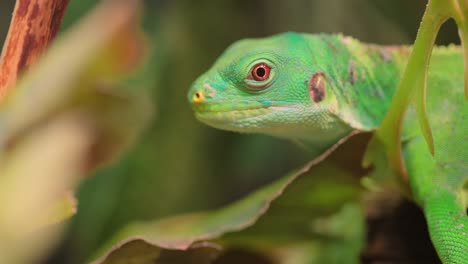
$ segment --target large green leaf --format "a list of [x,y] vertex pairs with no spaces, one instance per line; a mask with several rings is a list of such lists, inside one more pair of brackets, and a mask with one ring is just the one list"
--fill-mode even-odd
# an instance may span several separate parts
[[125,263],[136,260],[140,263],[164,263],[163,257],[172,252],[179,252],[179,257],[185,259],[197,249],[203,248],[212,255],[214,250],[206,250],[221,245],[227,248],[239,245],[267,249],[299,243],[313,245],[316,259],[325,259],[330,263],[341,263],[346,260],[357,263],[359,251],[363,243],[363,219],[358,200],[361,194],[360,177],[365,173],[358,165],[367,136],[363,135],[353,137],[340,147],[339,151],[329,154],[348,139],[343,140],[321,156],[300,169],[256,191],[247,197],[225,207],[214,211],[189,214],[151,222],[134,223],[127,226],[101,249],[97,263]]

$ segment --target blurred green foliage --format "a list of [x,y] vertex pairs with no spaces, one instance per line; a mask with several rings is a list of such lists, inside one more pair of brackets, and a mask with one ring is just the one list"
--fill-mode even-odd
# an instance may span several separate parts
[[[248,136],[219,131],[206,127],[195,120],[186,101],[186,93],[191,82],[210,65],[229,44],[238,39],[249,37],[260,37],[285,31],[343,33],[364,41],[382,44],[410,44],[414,39],[426,1],[387,0],[296,0],[290,1],[272,0],[228,0],[224,1],[208,0],[193,1],[187,0],[147,0],[144,10],[144,22],[151,46],[150,62],[144,72],[132,81],[149,83],[156,111],[152,124],[138,144],[120,160],[101,170],[84,182],[78,192],[79,205],[78,213],[70,223],[69,231],[52,262],[71,263],[80,263],[91,255],[95,249],[124,224],[136,219],[152,219],[176,213],[216,208],[237,198],[305,163],[309,159],[306,152],[288,142],[257,135]],[[66,29],[95,4],[94,0],[71,0],[61,29]],[[0,41],[5,37],[14,0],[4,0],[0,5]],[[453,23],[443,28],[438,40],[440,44],[458,42],[456,29]]]

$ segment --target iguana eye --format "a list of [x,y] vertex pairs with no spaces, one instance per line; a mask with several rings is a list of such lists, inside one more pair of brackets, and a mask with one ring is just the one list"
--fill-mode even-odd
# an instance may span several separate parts
[[272,62],[264,59],[263,60],[259,60],[251,64],[246,78],[244,80],[245,84],[246,84],[248,89],[257,92],[265,89],[272,83],[275,78],[276,72]]
[[268,79],[270,75],[271,68],[265,63],[259,63],[254,66],[251,71],[250,74],[248,79],[252,79],[256,81],[264,81]]

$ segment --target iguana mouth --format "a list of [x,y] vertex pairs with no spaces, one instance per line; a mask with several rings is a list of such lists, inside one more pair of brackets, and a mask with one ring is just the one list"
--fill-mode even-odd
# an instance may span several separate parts
[[215,102],[209,103],[193,104],[192,106],[197,118],[205,123],[222,122],[222,123],[235,122],[267,114],[272,112],[274,108],[282,108],[291,106],[285,103],[273,103],[270,101],[231,101],[227,102]]
[[288,111],[294,108],[293,106],[284,104],[280,105],[272,105],[266,106],[252,106],[241,109],[237,108],[235,109],[231,108],[231,109],[226,108],[218,110],[210,109],[204,109],[199,111],[195,110],[195,115],[198,120],[208,125],[219,129],[240,132],[246,132],[250,133],[255,132],[260,132],[264,130],[262,125],[259,124],[263,123],[267,127],[272,126],[275,122],[273,117],[279,113],[284,111]]
[[193,104],[192,106],[193,110],[198,113],[213,113],[243,111],[262,109],[268,108],[274,106],[281,106],[285,104],[274,104],[270,102],[250,101],[241,101],[237,102],[233,101],[224,102]]
[[256,100],[246,101],[229,101],[207,102],[192,104],[192,107],[198,120],[208,125],[219,129],[240,132],[260,132],[264,130],[262,126],[271,127],[276,123],[274,116],[287,112],[297,107],[289,103],[285,102],[274,102],[267,100]]
[[239,109],[240,108],[232,109],[195,109],[195,114],[198,119],[205,122],[212,124],[212,122],[218,122],[227,123],[237,121],[248,118],[250,118],[266,114],[272,111],[269,106],[261,106],[263,107],[257,106],[259,107],[254,107]]

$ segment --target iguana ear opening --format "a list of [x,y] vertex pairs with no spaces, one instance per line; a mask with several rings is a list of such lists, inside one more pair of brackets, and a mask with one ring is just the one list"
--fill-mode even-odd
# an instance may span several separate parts
[[320,103],[321,101],[325,99],[326,88],[326,84],[325,75],[321,72],[315,72],[310,79],[309,84],[309,95],[311,100],[316,103]]

